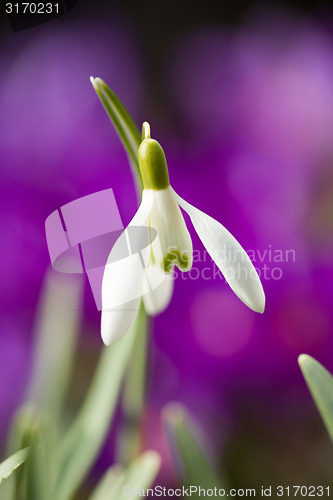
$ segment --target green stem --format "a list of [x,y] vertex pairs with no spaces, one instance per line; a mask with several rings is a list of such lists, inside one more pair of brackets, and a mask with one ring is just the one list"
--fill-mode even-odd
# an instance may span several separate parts
[[[147,316],[141,302],[141,314],[143,318],[140,329],[135,332],[135,337],[130,356],[131,360],[128,366],[125,381],[122,404],[123,414],[123,427],[120,433],[121,437],[118,452],[122,462],[128,463],[138,453],[140,446],[139,427],[144,401],[145,390],[149,318]],[[99,78],[90,78],[93,86],[121,140],[129,158],[130,165],[138,196],[140,201],[143,188],[143,184],[138,161],[138,151],[141,141],[150,137],[150,127],[148,123],[144,122],[141,135],[134,121],[123,104],[112,90]]]
[[[123,422],[118,443],[117,458],[121,463],[128,464],[139,454],[141,446],[140,433],[140,423],[144,406],[146,381],[147,354],[149,342],[149,318],[144,311],[144,320],[142,322],[142,328],[136,332],[136,336],[133,347],[131,362],[128,367],[124,387],[122,402]],[[141,304],[143,311],[143,304]]]

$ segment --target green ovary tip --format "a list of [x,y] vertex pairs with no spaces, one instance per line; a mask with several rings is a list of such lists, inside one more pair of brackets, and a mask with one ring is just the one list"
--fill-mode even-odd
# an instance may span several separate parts
[[142,126],[142,141],[146,139],[150,139],[151,138],[150,131],[150,126],[148,122],[144,122]]
[[144,122],[142,128],[142,137],[143,139],[139,147],[138,156],[139,165],[144,187],[146,189],[160,190],[165,189],[169,186],[169,177],[167,164],[164,152],[159,143],[155,140],[150,138],[150,127],[148,122]]
[[189,263],[189,259],[183,252],[179,252],[179,250],[175,249],[171,251],[163,258],[161,262],[161,266],[165,273],[167,273],[171,272],[174,265],[178,265],[176,266],[182,271],[186,271],[190,269],[188,269]]

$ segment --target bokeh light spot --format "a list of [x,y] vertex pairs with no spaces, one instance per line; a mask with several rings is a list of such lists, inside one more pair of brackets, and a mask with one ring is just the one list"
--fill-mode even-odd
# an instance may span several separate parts
[[325,343],[330,333],[330,317],[324,305],[317,296],[316,291],[306,286],[302,288],[298,286],[291,288],[286,292],[281,300],[274,319],[275,331],[278,338],[288,347],[299,352],[302,351],[307,352],[319,347]]
[[202,350],[214,357],[222,358],[230,356],[240,351],[248,344],[253,332],[254,314],[241,302],[233,295],[220,290],[208,290],[200,293],[195,299],[192,306],[190,314],[193,331],[196,339]]

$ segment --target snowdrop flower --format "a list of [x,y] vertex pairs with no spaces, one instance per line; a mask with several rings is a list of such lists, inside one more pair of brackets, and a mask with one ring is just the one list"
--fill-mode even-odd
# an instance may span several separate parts
[[197,233],[206,249],[236,295],[252,310],[263,313],[265,305],[265,296],[259,277],[247,254],[236,240],[220,223],[182,199],[170,186],[168,170],[164,151],[158,142],[150,138],[150,127],[146,121],[143,125],[143,139],[138,150],[138,158],[143,184],[142,201],[137,212],[129,225],[113,247],[104,270],[102,289],[102,308],[101,335],[105,344],[109,345],[123,336],[131,324],[138,310],[141,298],[148,314],[155,315],[163,311],[169,304],[173,290],[172,272],[175,265],[183,272],[191,270],[193,253],[191,238],[181,212],[180,207],[187,212]]

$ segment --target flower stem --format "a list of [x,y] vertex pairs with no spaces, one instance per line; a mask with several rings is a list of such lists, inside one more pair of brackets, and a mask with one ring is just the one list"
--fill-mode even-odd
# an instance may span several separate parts
[[[128,463],[138,454],[140,445],[139,432],[139,424],[143,410],[146,378],[147,349],[148,341],[148,326],[149,320],[141,302],[139,314],[142,318],[140,326],[135,333],[135,337],[131,352],[131,358],[127,370],[123,395],[122,406],[124,419],[118,451],[122,462]],[[143,189],[143,184],[138,161],[138,150],[141,142],[145,139],[150,138],[150,127],[147,121],[143,123],[141,136],[138,128],[125,107],[113,91],[99,78],[91,78],[91,82],[122,142],[128,156],[132,174],[139,200]]]
[[151,139],[150,126],[148,122],[144,122],[142,126],[142,141],[146,139]]

